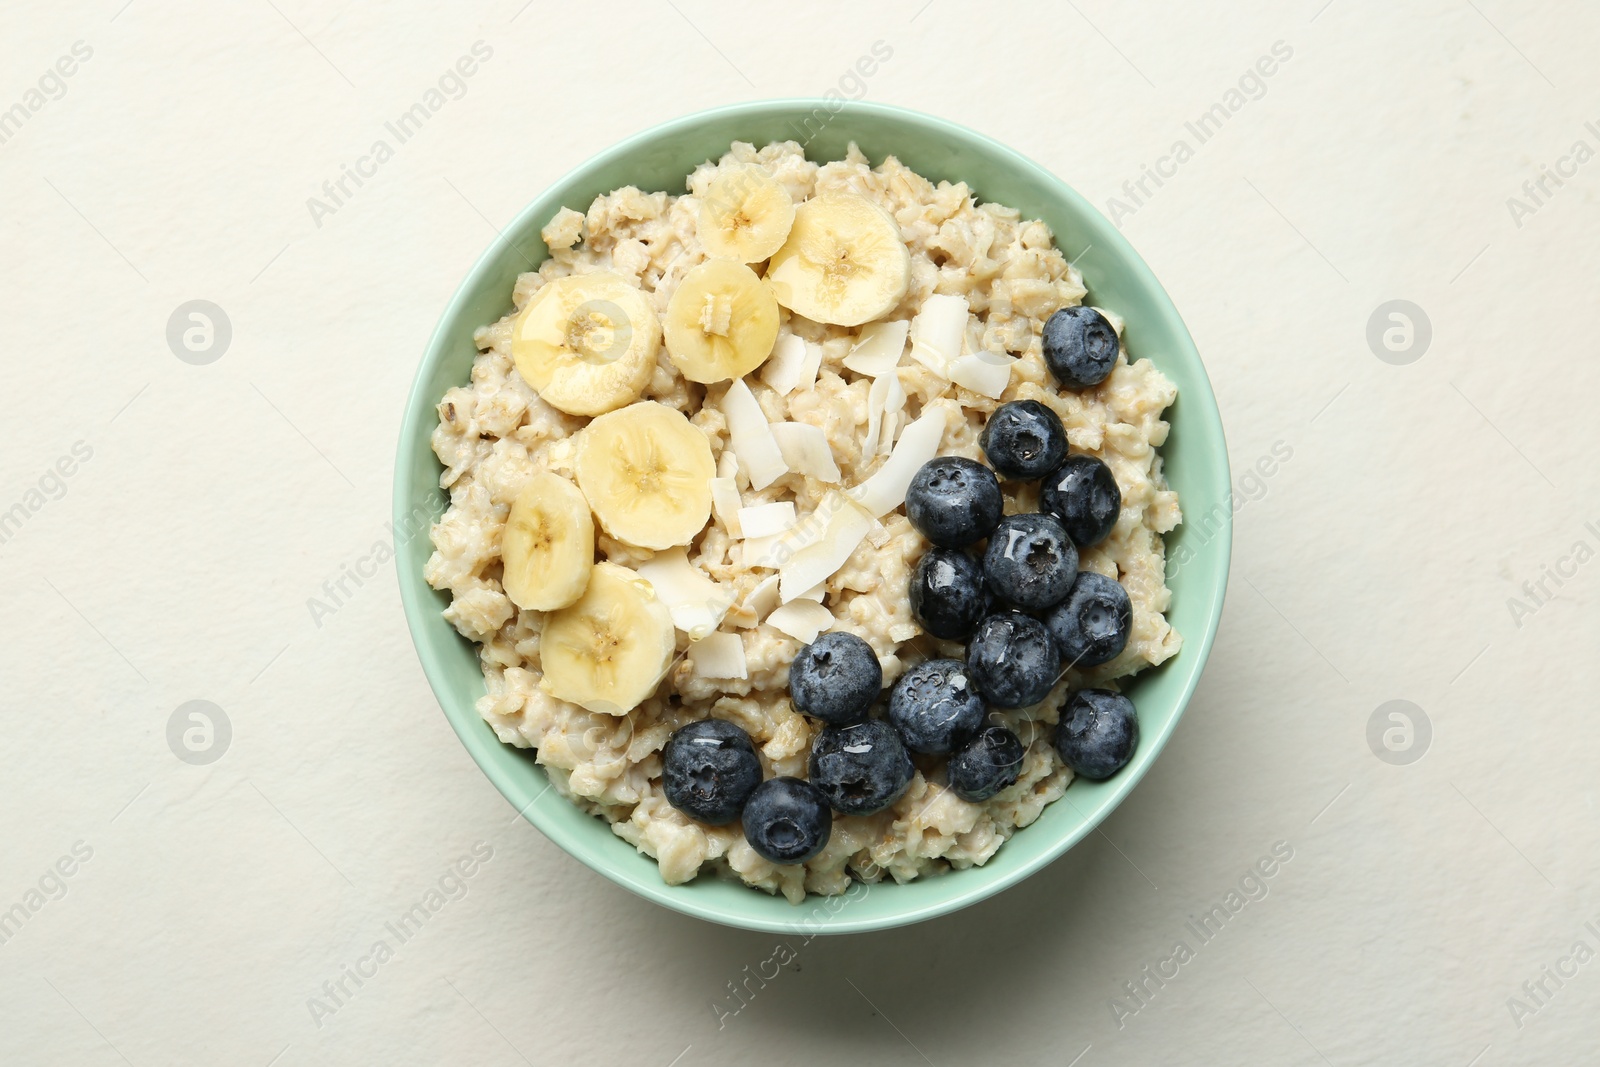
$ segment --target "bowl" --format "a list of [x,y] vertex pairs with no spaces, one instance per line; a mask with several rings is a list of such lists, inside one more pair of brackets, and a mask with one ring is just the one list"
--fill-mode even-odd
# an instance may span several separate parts
[[474,647],[441,616],[449,597],[427,585],[422,574],[432,546],[422,534],[398,539],[396,556],[403,606],[423,669],[447,718],[474,760],[509,802],[558,846],[606,878],[667,908],[717,923],[760,931],[840,934],[890,928],[947,914],[1012,886],[1050,863],[1092,831],[1136,786],[1164,747],[1197,684],[1217,629],[1225,592],[1231,542],[1230,476],[1221,421],[1200,356],[1172,302],[1149,269],[1114,226],[1050,171],[976,132],[927,115],[879,104],[818,100],[777,100],[724,107],[677,119],[632,137],[579,167],[537,196],[475,263],[448,304],[427,346],[406,406],[396,460],[394,511],[397,530],[416,529],[419,515],[438,515],[446,503],[429,437],[437,421],[435,406],[446,389],[468,382],[474,354],[473,330],[508,313],[516,275],[549,256],[539,230],[563,205],[584,213],[594,197],[625,185],[680,194],[693,167],[725,152],[732,141],[800,140],[812,160],[840,160],[853,140],[875,164],[892,154],[930,180],[966,181],[980,200],[997,201],[1049,224],[1068,259],[1077,261],[1093,303],[1122,313],[1130,356],[1150,358],[1179,388],[1163,453],[1166,474],[1190,520],[1167,537],[1171,622],[1184,638],[1182,652],[1161,666],[1144,672],[1127,687],[1141,718],[1142,741],[1130,765],[1106,782],[1078,780],[1031,825],[1016,832],[985,865],[899,884],[859,885],[842,898],[809,897],[799,906],[731,880],[708,875],[682,886],[665,885],[654,862],[554,791],[531,752],[501,743],[473,706],[486,689]]

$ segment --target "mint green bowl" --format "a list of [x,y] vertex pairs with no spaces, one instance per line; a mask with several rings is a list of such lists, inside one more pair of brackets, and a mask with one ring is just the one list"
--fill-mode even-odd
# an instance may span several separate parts
[[447,389],[469,381],[474,329],[508,313],[516,275],[548,257],[539,230],[562,205],[583,212],[596,196],[625,185],[682,194],[687,174],[700,162],[722,155],[732,141],[801,140],[812,160],[839,160],[854,140],[875,164],[891,154],[930,180],[966,181],[981,200],[997,201],[1048,223],[1067,257],[1079,261],[1093,303],[1123,314],[1130,355],[1150,358],[1178,387],[1179,398],[1168,414],[1172,431],[1162,450],[1169,483],[1179,492],[1186,516],[1211,518],[1205,528],[1186,524],[1167,538],[1172,601],[1168,618],[1185,639],[1180,655],[1139,677],[1127,690],[1138,707],[1143,739],[1131,764],[1108,782],[1077,781],[1030,826],[1017,832],[986,865],[900,884],[886,883],[839,898],[809,898],[803,906],[711,875],[681,887],[663,884],[655,863],[551,790],[532,753],[501,744],[473,706],[486,689],[473,646],[440,616],[449,599],[426,584],[421,573],[432,548],[426,537],[397,538],[397,565],[404,608],[422,666],[448,719],[466,748],[497,789],[540,830],[568,853],[614,882],[673,910],[731,926],[774,932],[848,933],[889,928],[952,912],[1017,883],[1056,859],[1095,828],[1143,777],[1170,736],[1201,675],[1221,614],[1231,548],[1230,476],[1221,421],[1200,356],[1169,296],[1115,227],[1057,177],[1019,154],[970,130],[923,114],[877,104],[851,103],[832,114],[827,101],[781,100],[730,106],[675,120],[626,140],[584,164],[538,196],[476,262],[446,308],[422,359],[405,411],[397,455],[394,507],[396,527],[410,530],[422,512],[437,515],[447,502],[438,484],[441,468],[429,445],[439,399]]

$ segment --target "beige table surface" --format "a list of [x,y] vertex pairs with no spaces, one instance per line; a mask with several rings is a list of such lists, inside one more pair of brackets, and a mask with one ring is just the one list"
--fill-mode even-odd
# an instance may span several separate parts
[[[21,906],[0,949],[0,1061],[9,1064],[938,1064],[1581,1064],[1600,1038],[1596,660],[1600,482],[1594,414],[1600,94],[1594,6],[1463,0],[1113,4],[830,3],[782,10],[684,0],[599,4],[136,0],[11,3],[0,20],[0,130],[0,302],[6,330],[0,513],[22,506],[0,545],[5,620],[0,910]],[[417,666],[388,566],[331,615],[313,619],[306,602],[384,539],[398,414],[426,335],[469,263],[544,185],[592,154],[655,122],[725,102],[827,92],[880,40],[893,55],[849,92],[967,123],[1045,163],[1119,220],[1187,317],[1223,410],[1236,478],[1276,449],[1290,458],[1242,486],[1229,599],[1213,656],[1188,713],[1149,777],[1097,834],[1026,884],[957,915],[906,930],[791,945],[798,957],[742,1007],[726,987],[776,954],[779,938],[717,928],[640,901],[574,862],[512,813],[456,743]],[[478,42],[491,53],[460,92],[332,213],[306,206]],[[428,924],[332,1013],[311,1002],[475,846],[493,853]],[[180,361],[166,340],[168,317],[192,299],[222,308],[232,340],[212,363]],[[168,720],[192,699],[222,708],[232,734],[219,759],[194,766],[168,747]],[[1185,932],[1276,848],[1293,854],[1211,942]],[[1412,342],[1370,346],[1368,321],[1390,300],[1411,302]],[[1163,985],[1144,979],[1181,939],[1193,955]],[[1187,125],[1220,102],[1229,117],[1201,144]],[[1380,705],[1411,701],[1411,747]],[[1129,200],[1146,164],[1172,175]],[[1399,752],[1367,739],[1375,713]]]

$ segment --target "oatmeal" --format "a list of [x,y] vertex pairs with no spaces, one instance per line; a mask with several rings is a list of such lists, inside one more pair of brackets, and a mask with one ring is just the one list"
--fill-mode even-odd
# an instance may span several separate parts
[[[1113,310],[1090,317],[1108,326],[1110,373],[1092,387],[1062,388],[1045,360],[1045,325],[1057,311],[1079,306],[1087,291],[1044,224],[974,197],[965,184],[931,183],[891,158],[874,168],[854,145],[844,160],[818,165],[791,141],[758,148],[742,143],[692,172],[682,197],[625,187],[596,199],[585,214],[562,208],[542,231],[551,258],[515,282],[512,313],[479,329],[470,383],[446,392],[433,438],[451,505],[434,527],[427,581],[452,595],[445,617],[478,647],[488,691],[477,707],[503,743],[533,749],[556,789],[655,860],[672,885],[711,871],[790,898],[844,892],[852,880],[911,879],[982,863],[1067,789],[1073,775],[1051,737],[1065,700],[1085,688],[1103,689],[1178,652],[1181,637],[1168,625],[1163,536],[1181,520],[1159,457],[1176,388],[1147,360],[1128,363]],[[964,640],[934,637],[916,616],[908,591],[930,542],[906,514],[907,482],[934,456],[985,461],[982,433],[996,409],[1028,400],[1054,413],[1072,453],[1103,462],[1121,496],[1101,541],[1073,550],[1077,568],[1119,583],[1132,609],[1120,651],[1093,668],[1065,660],[1046,697],[1021,708],[987,707],[985,722],[1009,730],[1020,744],[1014,780],[986,800],[965,800],[951,787],[944,758],[913,752],[910,778],[890,805],[871,814],[834,813],[825,844],[802,863],[774,863],[751,846],[737,819],[718,825],[692,818],[667,800],[662,767],[668,741],[691,722],[722,719],[749,735],[764,778],[808,778],[808,760],[825,723],[794,706],[789,667],[821,633],[851,633],[871,647],[888,688],[919,663],[966,656]],[[1006,516],[1045,511],[1038,480],[999,482]]]

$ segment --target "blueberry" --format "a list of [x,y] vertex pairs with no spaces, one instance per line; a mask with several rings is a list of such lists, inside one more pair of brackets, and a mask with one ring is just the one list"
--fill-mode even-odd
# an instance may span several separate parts
[[869,719],[850,725],[825,727],[814,741],[809,758],[809,779],[835,810],[848,815],[869,815],[885,809],[904,793],[914,774],[913,763],[899,735],[889,723],[880,719]]
[[737,725],[723,720],[707,719],[690,723],[676,731],[666,744],[663,754],[663,784],[666,797],[671,805],[696,820],[713,825],[724,825],[736,820],[753,790],[762,782],[763,770],[749,735]]
[[1041,509],[1055,515],[1062,523],[1078,548],[1086,548],[1101,542],[1115,526],[1121,510],[1121,494],[1115,478],[1108,466],[1092,456],[1077,454],[1067,458],[1060,468],[1045,478],[1041,486],[1040,501]]
[[937,546],[964,547],[989,536],[1002,516],[1003,502],[999,481],[991,469],[973,460],[955,456],[944,456],[928,461],[915,474],[905,496],[906,514],[912,525]]
[[888,719],[898,730],[907,747],[916,752],[928,754],[946,754],[982,724],[985,711],[983,702],[967,675],[965,664],[955,659],[935,659],[915,666],[902,675],[891,691],[887,713]]
[[745,838],[754,851],[770,862],[781,864],[801,863],[817,855],[827,843],[831,834],[832,815],[825,797],[811,783],[792,777],[778,777],[762,783],[751,795],[744,809],[742,823]]
[[861,638],[846,632],[839,631],[825,634],[796,654],[790,668],[789,685],[792,703],[798,710],[829,723],[839,724],[861,719],[877,699],[884,683],[881,664],[870,646]]
[[1042,340],[1044,359],[1052,374],[1062,385],[1074,388],[1084,388],[1098,385],[1109,375],[1117,360],[1119,345],[1116,331],[1101,313],[1090,307],[1076,306],[1062,308],[1053,313],[1044,326]]
[[1037,704],[1048,695],[1060,672],[1060,659],[1056,645],[1044,623],[1019,612],[1009,611],[989,615],[980,622],[967,647],[968,675],[987,702],[997,707],[1011,709]]
[[1085,571],[1079,573],[1065,600],[1045,620],[1067,667],[1092,667],[1111,661],[1126,647],[1131,628],[1132,614],[1130,596],[1118,581],[1095,572]]
[[1084,689],[1073,694],[1062,706],[1055,736],[1056,748],[1064,763],[1080,776],[1090,779],[1108,779],[1128,763],[1136,748],[1139,740],[1138,718],[1133,703],[1124,695],[1104,689]]
[[969,635],[988,608],[989,595],[985,587],[982,566],[960,549],[933,548],[923,555],[915,568],[910,585],[909,600],[913,615],[929,634],[942,639],[962,639]]
[[1056,413],[1038,401],[1024,400],[1004,403],[990,415],[980,438],[980,445],[989,462],[1000,474],[1013,479],[1034,479],[1042,477],[1058,466],[1067,455],[1068,445],[1064,427]]
[[1024,747],[1015,734],[1003,726],[991,725],[976,734],[950,757],[947,768],[947,780],[950,787],[961,798],[973,802],[988,800],[1017,781],[1024,756]]
[[1041,610],[1054,606],[1066,596],[1074,581],[1078,565],[1078,553],[1065,528],[1052,514],[1031,513],[1007,516],[989,540],[983,564],[987,584],[996,596],[1022,609]]

